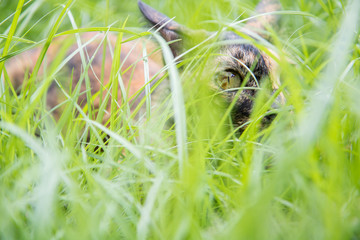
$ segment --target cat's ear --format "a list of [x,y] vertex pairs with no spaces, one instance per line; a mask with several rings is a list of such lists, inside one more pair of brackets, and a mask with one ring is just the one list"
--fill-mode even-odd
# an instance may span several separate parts
[[165,15],[161,13],[139,0],[138,3],[139,8],[143,15],[149,23],[157,29],[161,35],[167,42],[171,42],[169,45],[174,56],[175,57],[179,55],[182,50],[183,46],[182,42],[182,36],[186,33],[187,29],[183,26],[179,24]]
[[268,36],[266,32],[266,28],[270,26],[271,27],[275,27],[278,25],[279,15],[275,15],[277,11],[281,10],[281,5],[279,0],[261,0],[256,7],[255,11],[252,18],[246,23],[245,28],[246,29],[258,34],[264,38],[268,38]]

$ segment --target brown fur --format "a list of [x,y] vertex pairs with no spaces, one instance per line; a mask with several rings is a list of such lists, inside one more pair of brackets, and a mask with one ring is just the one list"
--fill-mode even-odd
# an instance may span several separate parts
[[[105,36],[104,34],[96,33],[86,33],[81,35],[81,40],[83,44],[91,39],[95,39],[84,48],[87,64],[94,55],[94,58],[88,71],[88,75],[91,87],[91,96],[103,89],[103,99],[108,92],[106,85],[109,83],[111,69],[112,59],[109,46],[107,43],[106,51],[105,64],[102,63],[103,53],[103,47],[101,43]],[[142,48],[142,41],[131,41],[121,45],[122,80],[126,89],[128,89],[128,97],[131,97],[143,87],[145,82],[144,77],[144,66]],[[24,79],[24,74],[33,69],[42,49],[34,49],[12,59],[7,64],[7,71],[15,89],[19,89]],[[63,70],[66,71],[56,78],[66,90],[75,88],[81,78],[83,68],[81,58],[79,52],[67,62]],[[47,104],[50,110],[65,100],[65,96],[54,81],[48,89],[47,98]],[[148,59],[150,79],[162,69],[162,59],[160,53],[150,54]],[[54,39],[47,52],[46,58],[50,64],[56,56],[64,40],[70,40],[68,36],[66,39],[62,38]],[[78,104],[83,108],[86,103],[86,85],[83,79],[80,90],[80,94],[78,98]],[[148,54],[157,48],[152,42],[147,42],[146,46]],[[110,33],[107,37],[111,44],[113,50],[117,38]],[[104,119],[104,123],[109,119],[110,113],[110,100],[108,102]],[[66,55],[69,55],[78,49],[78,44],[73,44],[68,50]],[[57,120],[61,115],[62,108],[52,111]],[[96,98],[93,103],[93,109],[99,109],[100,99]],[[121,93],[119,87],[117,101],[121,105]],[[44,62],[39,72],[39,76],[43,75]],[[101,78],[102,66],[104,70],[103,82],[101,82]],[[72,73],[72,86],[70,86],[70,77]]]

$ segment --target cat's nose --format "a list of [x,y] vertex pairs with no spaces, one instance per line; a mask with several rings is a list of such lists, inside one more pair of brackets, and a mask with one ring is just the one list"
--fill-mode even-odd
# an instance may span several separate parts
[[[286,102],[286,100],[282,92],[280,92],[280,93],[276,98],[272,104],[271,107],[273,109],[278,109],[282,107]],[[277,91],[275,90],[274,89],[273,94]]]

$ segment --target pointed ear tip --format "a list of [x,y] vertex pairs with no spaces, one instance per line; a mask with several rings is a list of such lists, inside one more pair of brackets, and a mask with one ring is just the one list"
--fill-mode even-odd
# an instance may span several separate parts
[[147,15],[147,12],[152,8],[145,3],[140,0],[138,0],[138,6],[141,12],[145,15]]
[[138,0],[138,6],[140,9],[144,9],[149,6],[146,5],[148,4],[146,4],[140,0]]
[[137,5],[138,3],[138,7],[140,8],[140,10],[144,8],[144,3],[140,0],[138,0]]

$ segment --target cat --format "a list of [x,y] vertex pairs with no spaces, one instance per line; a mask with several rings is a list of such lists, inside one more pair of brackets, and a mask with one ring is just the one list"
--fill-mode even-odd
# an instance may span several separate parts
[[[62,108],[57,106],[66,99],[62,89],[73,89],[80,85],[77,102],[82,108],[87,105],[89,96],[86,94],[89,89],[84,79],[88,78],[90,84],[90,96],[97,95],[101,89],[102,97],[93,97],[91,106],[86,107],[98,111],[105,98],[110,98],[104,110],[103,123],[107,122],[111,114],[111,90],[108,85],[111,77],[112,51],[116,43],[116,38],[113,34],[97,33],[86,33],[81,35],[81,43],[75,43],[76,37],[61,37],[54,40],[47,51],[46,59],[43,63],[38,75],[40,79],[44,75],[46,64],[50,65],[59,54],[59,48],[66,47],[70,49],[65,52],[65,57],[69,57],[64,67],[66,74],[50,76],[57,79],[52,81],[47,90],[47,104],[53,115],[57,119],[61,118]],[[278,80],[276,76],[276,63],[265,53],[252,44],[239,41],[243,38],[232,31],[223,31],[217,39],[222,43],[218,50],[218,54],[208,65],[210,69],[215,69],[214,78],[210,82],[209,87],[221,93],[227,104],[235,103],[230,114],[235,127],[245,126],[249,120],[254,104],[254,99],[259,88],[263,81],[271,81],[273,90],[278,89]],[[138,95],[131,103],[131,110],[135,109],[141,98],[145,96],[145,92],[141,91],[145,83],[146,74],[153,80],[150,86],[155,86],[157,80],[164,75],[163,60],[156,44],[150,41],[146,41],[145,48],[148,55],[146,59],[149,73],[145,73],[143,42],[139,41],[129,41],[121,45],[120,61],[121,65],[121,72],[118,76],[127,92],[118,89],[118,98],[114,100],[120,105],[124,98],[125,93],[128,97]],[[139,9],[147,21],[168,43],[174,58],[179,63],[182,59],[182,53],[191,46],[191,36],[198,35],[211,36],[211,32],[191,30],[164,15],[141,1],[138,2]],[[256,38],[266,37],[265,26],[276,24],[277,19],[276,15],[267,14],[280,9],[280,3],[276,0],[261,0],[254,11],[261,16],[250,19],[243,27],[242,32]],[[38,48],[26,52],[9,60],[6,65],[7,73],[15,89],[22,88],[26,73],[31,73],[42,49]],[[163,99],[157,95],[160,95],[170,91],[162,91],[169,86],[165,83],[157,87],[152,95],[153,98]],[[271,122],[274,115],[264,117]],[[101,45],[104,41],[108,42],[105,48]],[[85,60],[88,67],[82,65]],[[154,105],[157,101],[152,101]]]

